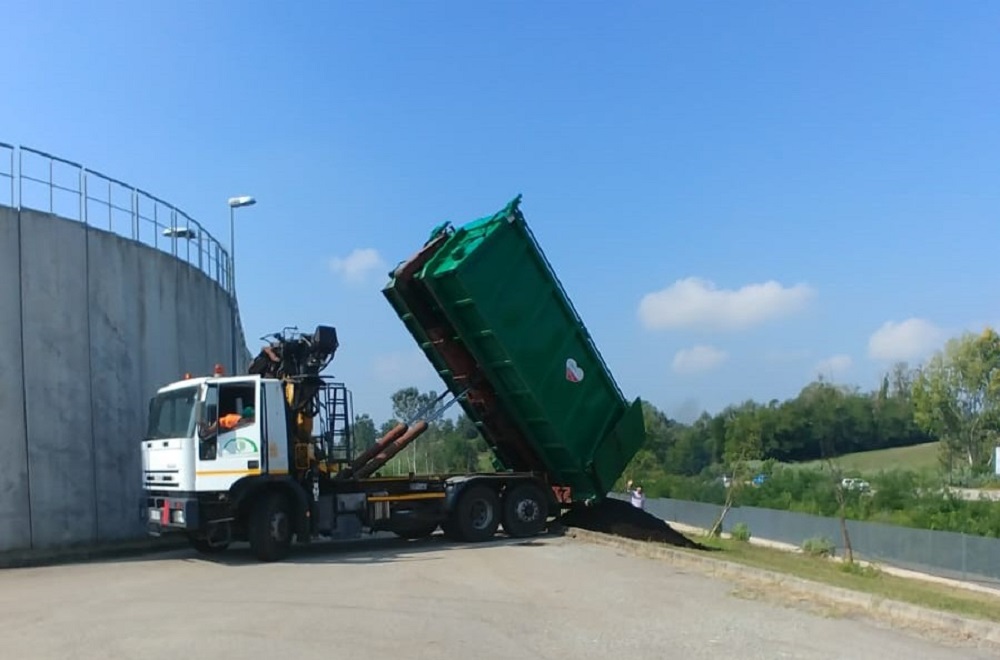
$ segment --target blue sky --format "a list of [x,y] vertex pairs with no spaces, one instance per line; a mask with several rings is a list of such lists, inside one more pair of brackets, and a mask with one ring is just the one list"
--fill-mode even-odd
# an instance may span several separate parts
[[288,325],[335,324],[343,344],[331,371],[352,384],[356,410],[387,417],[390,393],[401,386],[441,387],[379,292],[389,267],[408,256],[440,221],[463,222],[495,211],[520,192],[528,220],[624,390],[684,417],[740,400],[790,397],[821,369],[838,381],[873,387],[892,359],[921,360],[948,336],[998,319],[995,246],[1000,238],[1000,120],[996,71],[1000,71],[999,6],[988,2],[760,3],[379,2],[183,2],[158,4],[35,2],[5,9],[0,140],[46,150],[125,180],[180,206],[228,243],[228,196],[254,194],[259,204],[239,213],[237,236],[238,293],[251,339]]

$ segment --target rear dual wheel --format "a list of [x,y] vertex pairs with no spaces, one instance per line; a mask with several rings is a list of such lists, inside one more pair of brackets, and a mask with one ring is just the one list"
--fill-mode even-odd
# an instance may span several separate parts
[[449,538],[469,542],[479,542],[487,540],[494,536],[500,524],[500,502],[497,493],[487,486],[480,485],[470,487],[462,493],[452,515],[443,528]]
[[496,491],[485,485],[471,486],[461,494],[452,515],[442,528],[446,535],[453,540],[472,542],[481,542],[493,537],[502,523],[505,532],[512,537],[521,538],[535,536],[545,530],[548,514],[548,501],[543,490],[534,483],[527,482],[513,486],[501,500]]
[[511,536],[519,538],[537,536],[545,529],[548,516],[548,501],[543,490],[533,483],[523,483],[513,487],[503,498],[503,527],[505,532]]

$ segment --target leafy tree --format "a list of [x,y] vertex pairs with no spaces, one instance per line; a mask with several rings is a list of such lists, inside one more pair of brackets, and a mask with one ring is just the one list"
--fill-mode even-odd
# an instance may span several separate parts
[[374,445],[378,437],[375,424],[371,417],[366,414],[356,415],[352,428],[352,434],[355,452],[359,454]]
[[912,387],[916,421],[922,428],[940,438],[945,461],[950,465],[954,459],[962,460],[973,474],[988,471],[991,460],[991,447],[996,444],[1000,427],[1000,335],[990,328],[977,335],[968,333],[948,341],[943,350],[936,353],[916,377]]
[[456,472],[461,473],[478,471],[479,455],[486,444],[479,438],[479,443],[472,439],[463,438],[459,433],[452,432],[444,437],[442,444],[440,461],[446,472]]
[[726,428],[724,459],[727,472],[732,476],[727,492],[726,500],[719,516],[709,531],[709,535],[716,535],[721,531],[724,520],[745,485],[754,476],[750,461],[759,461],[762,457],[762,415],[756,403],[746,402],[740,408],[731,411],[731,419]]
[[[425,415],[438,397],[438,393],[432,390],[425,393],[420,392],[417,388],[412,386],[396,391],[391,397],[394,417],[405,422],[415,423],[420,416]],[[422,458],[424,465],[424,471],[435,471],[435,466],[429,446],[433,441],[436,429],[433,424],[423,435],[415,440],[397,456],[392,459],[409,462],[409,472],[419,472],[419,464]]]
[[421,393],[416,387],[408,387],[399,390],[391,396],[394,417],[403,421],[413,421],[417,415],[428,408],[438,397],[438,393],[432,390],[426,393]]
[[[459,414],[456,418],[442,417],[429,423],[427,429],[403,451],[396,455],[385,468],[387,474],[398,474],[410,472],[437,473],[461,473],[488,470],[489,449],[474,423],[464,414]],[[403,420],[415,423],[433,411],[438,395],[435,391],[422,392],[416,387],[406,387],[392,394],[393,417],[381,426],[383,436]]]

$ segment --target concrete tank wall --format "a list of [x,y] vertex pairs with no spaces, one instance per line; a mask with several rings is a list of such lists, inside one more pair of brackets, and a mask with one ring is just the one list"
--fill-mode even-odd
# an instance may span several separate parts
[[0,206],[0,550],[26,547],[30,545],[29,478],[27,470],[27,450],[24,408],[24,384],[22,366],[20,264],[20,241],[17,211]]
[[[230,370],[230,302],[227,292],[203,273],[168,254],[108,232],[48,214],[0,207],[0,551],[52,548],[141,537],[145,532],[138,517],[141,476],[139,441],[144,431],[148,400],[158,387],[187,373],[208,373],[217,362]],[[246,358],[246,346],[239,346],[239,355]]]

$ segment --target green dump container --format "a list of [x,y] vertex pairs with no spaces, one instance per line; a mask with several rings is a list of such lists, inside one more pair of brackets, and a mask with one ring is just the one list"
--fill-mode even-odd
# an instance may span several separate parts
[[[640,401],[627,402],[526,223],[517,198],[499,212],[452,231],[447,225],[437,228],[417,261],[411,260],[409,276],[399,270],[384,292],[451,391],[457,394],[480,379],[488,381],[493,398],[490,407],[462,404],[497,453],[502,465],[510,469],[534,469],[541,465],[554,485],[569,486],[573,501],[604,497],[644,441],[645,434]],[[475,377],[460,373],[456,366],[471,358],[475,363]],[[526,443],[535,462],[524,458],[526,452],[513,444]]]

